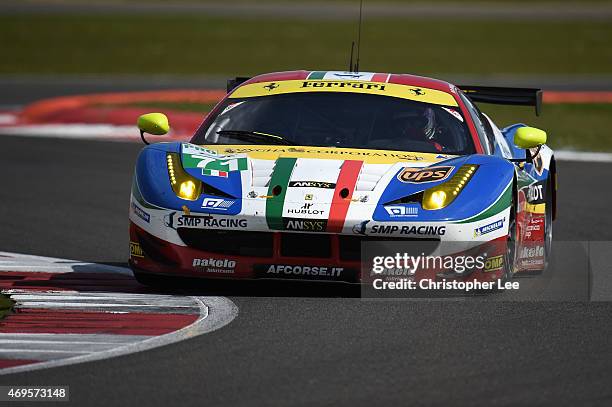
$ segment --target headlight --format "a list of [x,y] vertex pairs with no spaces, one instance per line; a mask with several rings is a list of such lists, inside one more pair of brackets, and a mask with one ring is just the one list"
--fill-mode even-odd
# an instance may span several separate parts
[[458,195],[473,175],[479,165],[464,165],[458,169],[456,173],[447,181],[437,186],[424,191],[422,201],[422,207],[427,210],[436,210],[441,209],[449,205]]
[[193,201],[197,199],[201,195],[202,183],[198,180],[186,173],[181,164],[179,155],[174,153],[169,153],[167,156],[167,161],[168,173],[171,186],[176,195],[180,198]]

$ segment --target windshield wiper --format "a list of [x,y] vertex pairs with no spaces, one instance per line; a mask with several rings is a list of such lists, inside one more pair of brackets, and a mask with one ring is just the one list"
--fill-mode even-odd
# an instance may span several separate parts
[[270,144],[279,145],[298,145],[294,142],[286,139],[280,136],[264,133],[255,131],[239,130],[219,130],[216,134],[222,135],[226,135],[240,140],[251,141],[265,141]]

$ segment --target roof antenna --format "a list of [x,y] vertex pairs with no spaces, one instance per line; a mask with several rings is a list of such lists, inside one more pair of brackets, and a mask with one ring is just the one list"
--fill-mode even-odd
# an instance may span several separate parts
[[362,25],[362,12],[363,0],[360,0],[359,18],[358,29],[357,49],[357,53],[356,64],[355,64],[353,72],[359,72],[360,52],[361,27]]

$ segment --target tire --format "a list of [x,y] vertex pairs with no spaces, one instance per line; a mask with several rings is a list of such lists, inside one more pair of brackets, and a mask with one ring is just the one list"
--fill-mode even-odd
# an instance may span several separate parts
[[509,281],[513,276],[515,271],[516,249],[517,228],[516,223],[516,185],[514,185],[513,189],[510,214],[509,219],[507,240],[506,243],[506,253],[504,259],[504,272],[501,278],[502,282]]
[[133,275],[137,282],[148,287],[153,288],[157,290],[168,290],[179,287],[184,283],[183,279],[179,277],[175,277],[155,274],[147,273],[134,269],[132,269]]
[[546,184],[545,210],[544,229],[544,264],[542,270],[542,272],[546,271],[552,257],[553,221],[553,179],[549,174]]

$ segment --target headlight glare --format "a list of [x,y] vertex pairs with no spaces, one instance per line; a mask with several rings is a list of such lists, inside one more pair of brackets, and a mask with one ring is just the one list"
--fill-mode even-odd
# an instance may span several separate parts
[[460,167],[455,174],[447,181],[439,185],[424,191],[422,201],[422,207],[427,210],[436,210],[441,209],[447,206],[455,199],[471,178],[478,167],[478,165],[470,165],[472,164]]
[[198,199],[201,193],[202,183],[198,180],[186,173],[181,164],[179,155],[174,153],[169,153],[167,156],[167,163],[169,179],[172,189],[179,198],[192,201]]

